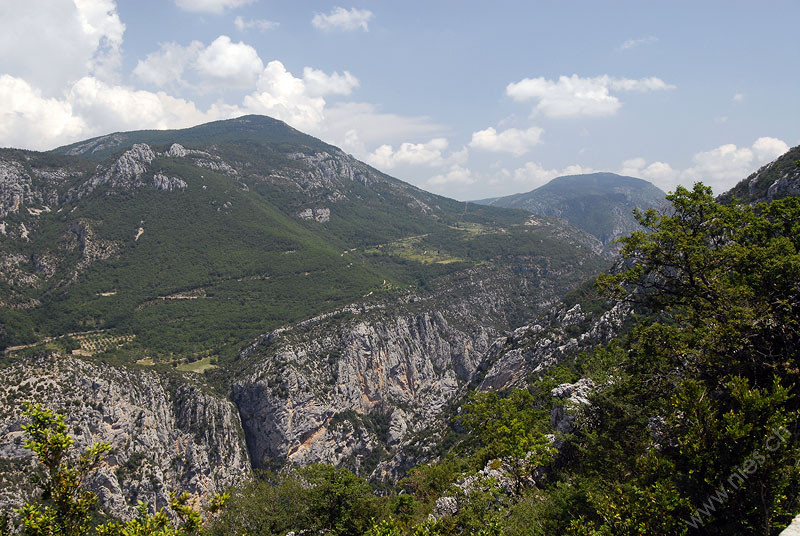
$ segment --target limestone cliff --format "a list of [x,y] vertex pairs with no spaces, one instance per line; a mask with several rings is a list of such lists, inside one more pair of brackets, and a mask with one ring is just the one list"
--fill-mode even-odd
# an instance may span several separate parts
[[53,354],[31,358],[25,358],[3,370],[0,380],[0,406],[4,410],[0,418],[0,463],[4,469],[0,475],[0,511],[9,505],[18,506],[33,489],[21,490],[31,470],[32,457],[24,447],[22,406],[24,401],[37,402],[66,415],[70,434],[75,438],[77,448],[82,449],[95,442],[109,442],[113,449],[100,470],[92,478],[89,487],[98,493],[103,508],[112,514],[126,517],[133,514],[138,499],[159,507],[167,505],[169,491],[185,490],[204,498],[239,482],[248,474],[250,466],[238,414],[233,404],[212,392],[200,382],[135,368],[121,368]]

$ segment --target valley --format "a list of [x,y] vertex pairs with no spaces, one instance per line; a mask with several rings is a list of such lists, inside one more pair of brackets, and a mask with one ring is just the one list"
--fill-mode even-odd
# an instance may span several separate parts
[[[170,492],[182,489],[204,505],[231,489],[240,508],[263,485],[275,493],[322,470],[358,479],[393,502],[428,471],[445,471],[447,485],[417,504],[405,529],[429,515],[450,533],[462,533],[475,500],[469,488],[489,473],[506,488],[493,508],[512,528],[527,507],[554,526],[564,526],[525,501],[535,497],[557,513],[557,485],[577,497],[586,492],[581,486],[615,456],[604,447],[616,433],[604,419],[616,411],[607,391],[641,409],[622,412],[651,420],[666,396],[658,386],[672,372],[669,352],[653,371],[619,356],[661,355],[671,343],[651,349],[637,335],[651,329],[660,338],[661,302],[641,299],[608,281],[637,285],[639,273],[621,261],[648,241],[662,240],[654,207],[685,198],[734,219],[740,209],[717,205],[704,190],[682,190],[658,201],[660,191],[636,179],[611,174],[564,177],[521,201],[461,202],[431,194],[377,171],[337,149],[267,117],[248,116],[182,130],[118,133],[44,153],[0,150],[2,230],[0,237],[0,334],[4,352],[0,382],[0,475],[2,508],[19,507],[36,494],[36,486],[24,485],[31,463],[23,440],[24,402],[32,400],[63,413],[79,450],[102,440],[112,451],[86,485],[97,494],[102,515],[131,520],[139,500],[163,509],[171,503]],[[793,153],[764,170],[786,169],[775,184],[790,192],[798,174],[785,164]],[[614,463],[637,463],[626,456],[646,447],[627,446]],[[639,424],[622,420],[632,438],[643,441]],[[601,449],[581,462],[574,450],[588,446]],[[531,480],[520,500],[518,470]],[[502,425],[511,442],[485,432]],[[634,207],[644,211],[638,222],[623,215]],[[539,461],[520,470],[521,458]],[[588,417],[598,406],[610,412]],[[528,423],[520,430],[505,421]],[[586,418],[601,419],[587,429]]]

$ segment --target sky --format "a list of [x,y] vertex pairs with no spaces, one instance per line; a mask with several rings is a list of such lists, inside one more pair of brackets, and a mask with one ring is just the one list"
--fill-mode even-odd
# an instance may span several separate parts
[[334,145],[389,174],[433,192],[462,200],[487,198],[531,190],[560,175],[606,170],[649,180],[666,191],[701,180],[720,193],[800,142],[800,3],[795,0],[653,2],[428,0],[340,2],[245,0],[0,0],[0,146],[43,150],[120,130],[179,128],[252,113],[272,116]]

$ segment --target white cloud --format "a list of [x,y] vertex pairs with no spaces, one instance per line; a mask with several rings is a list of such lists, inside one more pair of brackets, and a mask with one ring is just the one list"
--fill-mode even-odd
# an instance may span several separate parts
[[264,19],[253,19],[247,20],[240,16],[237,16],[234,20],[234,24],[238,31],[242,32],[253,29],[260,31],[266,31],[274,29],[278,27],[280,23]]
[[325,108],[325,120],[314,133],[335,144],[340,146],[345,150],[364,160],[368,159],[371,151],[367,148],[389,143],[400,143],[409,139],[427,139],[441,136],[445,131],[444,127],[435,123],[428,116],[403,116],[381,112],[374,104],[359,102],[339,102]]
[[217,119],[239,115],[235,107],[212,106],[207,112],[201,112],[192,102],[170,96],[162,92],[156,93],[132,89],[124,86],[112,85],[93,77],[85,77],[77,81],[63,98],[47,98],[25,81],[8,75],[1,75],[0,80],[0,145],[21,147],[45,150],[80,139],[115,131],[148,128],[181,128]]
[[385,144],[378,147],[367,159],[369,163],[380,169],[391,169],[399,165],[440,165],[444,164],[443,152],[448,148],[448,141],[444,138],[435,138],[426,143],[413,144],[408,142],[400,144],[399,148],[395,151],[391,145]]
[[181,128],[220,118],[215,107],[207,113],[200,112],[192,102],[171,96],[163,92],[156,93],[119,86],[112,86],[93,78],[87,77],[80,80],[71,88],[68,99],[75,113],[86,120],[86,123],[99,133],[105,133],[112,130],[126,130],[146,128],[164,129],[169,128]]
[[228,87],[248,88],[253,86],[259,75],[264,69],[263,63],[257,52],[253,47],[242,42],[233,43],[228,36],[221,35],[198,54],[194,67],[205,80]]
[[638,157],[624,161],[619,172],[622,175],[631,176],[644,179],[649,181],[663,189],[668,188],[678,180],[681,174],[680,170],[673,169],[668,163],[657,161],[653,162],[648,165],[644,158]]
[[78,19],[84,34],[92,43],[94,51],[89,67],[89,73],[104,80],[116,80],[122,60],[121,53],[121,48],[125,26],[121,21],[117,12],[114,0],[73,0],[78,10]]
[[125,28],[119,17],[114,0],[76,0],[72,2],[54,2],[50,0],[27,0],[23,2],[0,2],[0,63],[3,73],[23,79],[49,97],[59,96],[65,87],[84,76],[91,75],[106,80],[116,80],[121,60],[121,45]]
[[773,160],[787,152],[790,148],[787,143],[779,139],[771,137],[760,137],[753,143],[752,147],[756,161],[762,165]]
[[187,85],[183,77],[185,73],[190,72],[197,76],[192,81],[191,87],[201,92],[219,88],[228,89],[232,88],[245,89],[254,88],[259,76],[264,69],[264,65],[256,50],[243,42],[234,43],[227,35],[221,35],[207,46],[198,41],[194,41],[188,45],[184,46],[173,42],[161,44],[160,49],[150,54],[144,59],[139,61],[133,73],[142,82],[161,87],[176,82]]
[[10,146],[40,149],[51,149],[53,142],[71,141],[85,131],[86,125],[82,119],[74,115],[70,103],[62,100],[42,97],[41,92],[31,86],[24,80],[8,75],[0,75],[0,146]]
[[735,93],[732,98],[733,101],[736,102],[740,102],[744,101],[745,97],[746,96],[742,93]]
[[631,39],[627,40],[617,47],[619,51],[623,51],[635,48],[640,46],[653,44],[658,42],[658,38],[654,36],[649,36],[641,38],[635,39]]
[[285,69],[284,65],[279,60],[270,61],[261,74],[257,83],[257,90],[244,98],[243,106],[246,111],[252,113],[269,115],[282,120],[301,130],[317,129],[324,118],[325,101],[322,97],[309,95],[303,79],[295,77]]
[[560,170],[544,168],[539,162],[528,162],[522,166],[513,170],[501,169],[499,173],[491,182],[496,183],[505,182],[509,180],[516,184],[515,189],[531,190],[545,184],[554,178],[560,176],[590,173],[594,171],[592,168],[576,165],[570,165]]
[[710,150],[696,153],[693,157],[693,166],[683,170],[676,169],[664,162],[656,161],[647,165],[645,159],[640,157],[624,161],[620,173],[643,178],[648,180],[665,190],[672,190],[679,184],[689,187],[695,182],[700,181],[709,186],[717,193],[721,193],[729,189],[761,166],[770,162],[790,149],[788,145],[780,139],[769,137],[760,137],[749,147],[738,147],[733,144],[724,144]]
[[336,29],[350,31],[361,29],[368,32],[368,24],[373,15],[372,11],[366,10],[360,10],[355,8],[347,9],[340,7],[335,7],[330,13],[326,14],[316,13],[312,20],[312,25],[319,29],[328,30]]
[[536,78],[526,78],[518,82],[508,84],[506,91],[507,95],[518,101],[536,101],[535,111],[554,118],[583,116],[592,117],[601,117],[614,115],[622,105],[618,97],[612,95],[610,91],[643,91],[668,90],[676,88],[659,78],[653,77],[639,79],[613,78],[607,75],[590,78],[583,78],[576,75],[568,76],[560,76],[556,82],[542,77]]
[[132,72],[142,82],[160,87],[176,82],[183,82],[183,74],[187,66],[195,62],[204,46],[200,41],[194,41],[185,47],[173,42],[161,44],[160,49],[156,52],[148,54],[145,59],[140,59]]
[[175,0],[176,5],[183,10],[191,12],[201,12],[217,14],[221,14],[227,9],[232,9],[255,2],[255,0]]
[[336,71],[329,75],[322,71],[309,67],[305,67],[303,73],[303,80],[306,85],[306,89],[309,94],[313,96],[322,96],[328,94],[350,95],[353,89],[359,86],[359,80],[348,71],[344,71],[341,75]]
[[525,154],[532,147],[540,143],[543,129],[538,127],[531,127],[526,130],[511,128],[498,133],[495,128],[490,127],[484,130],[474,132],[469,146],[473,148],[494,152],[506,152],[518,156]]
[[427,181],[427,185],[433,189],[441,190],[441,187],[454,185],[459,186],[471,185],[478,181],[477,179],[473,174],[471,170],[460,165],[454,165],[445,173],[436,175],[432,177]]

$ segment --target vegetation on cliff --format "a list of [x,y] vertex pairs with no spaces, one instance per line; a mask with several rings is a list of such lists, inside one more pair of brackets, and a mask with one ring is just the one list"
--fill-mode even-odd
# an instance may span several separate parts
[[[205,527],[212,534],[280,534],[307,530],[335,535],[474,534],[537,535],[560,534],[583,535],[777,534],[800,509],[800,443],[797,439],[800,410],[798,352],[800,345],[800,199],[792,197],[754,206],[716,203],[708,188],[698,184],[691,190],[679,188],[669,196],[670,211],[649,210],[637,215],[643,229],[622,240],[620,267],[598,279],[598,287],[609,299],[633,301],[641,315],[635,326],[608,345],[564,363],[531,381],[526,390],[473,395],[453,420],[450,447],[437,462],[415,468],[389,492],[377,497],[364,481],[344,470],[319,465],[273,475],[259,475],[233,491],[227,509]],[[553,401],[552,388],[584,378],[592,381],[585,405],[560,408],[571,416],[570,425],[554,431],[551,420],[562,401]],[[48,519],[58,507],[45,506],[21,511]]]

